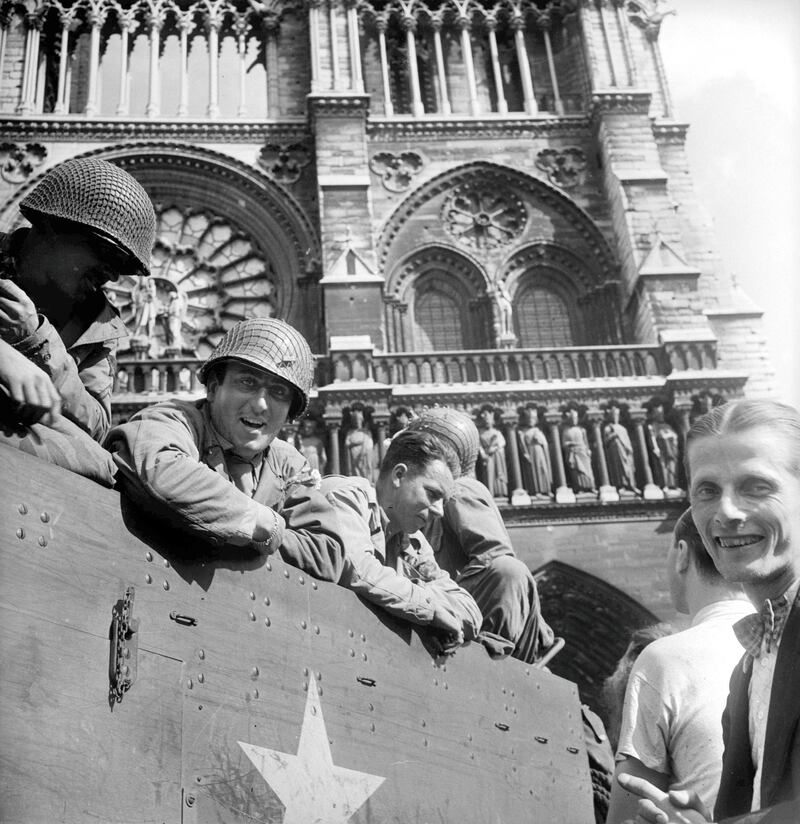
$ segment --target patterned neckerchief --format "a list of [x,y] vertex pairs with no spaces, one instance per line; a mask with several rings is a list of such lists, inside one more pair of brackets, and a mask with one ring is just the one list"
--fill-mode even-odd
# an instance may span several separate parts
[[733,628],[738,640],[745,649],[747,654],[743,663],[746,672],[753,659],[757,659],[764,653],[768,654],[777,648],[792,604],[788,591],[777,599],[765,599],[760,611],[746,616],[735,623]]

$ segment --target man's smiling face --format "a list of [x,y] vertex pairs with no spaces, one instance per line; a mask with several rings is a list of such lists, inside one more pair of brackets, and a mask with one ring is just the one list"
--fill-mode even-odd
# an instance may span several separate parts
[[702,437],[689,444],[690,494],[693,517],[704,542],[718,569],[727,581],[743,583],[751,599],[776,598],[800,575],[800,475],[792,468],[798,447],[782,432],[763,426],[758,426],[742,432]]
[[220,435],[232,443],[235,451],[240,457],[251,459],[266,449],[286,422],[294,391],[290,384],[263,370],[234,361],[227,361],[224,377],[220,383],[215,376],[209,379],[207,394],[212,422]]

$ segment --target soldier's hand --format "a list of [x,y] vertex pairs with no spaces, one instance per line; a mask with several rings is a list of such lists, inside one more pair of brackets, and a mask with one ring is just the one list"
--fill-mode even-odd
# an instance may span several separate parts
[[431,626],[438,630],[436,636],[443,654],[451,654],[464,643],[464,635],[461,620],[450,610],[442,606],[436,606]]
[[710,818],[696,793],[683,790],[673,790],[664,792],[643,778],[621,773],[617,779],[622,788],[640,797],[638,804],[636,824],[709,824]]
[[0,338],[12,343],[22,340],[35,332],[39,324],[38,314],[35,305],[26,292],[11,280],[0,278]]
[[19,423],[28,424],[39,422],[49,426],[59,417],[61,408],[61,398],[50,378],[43,370],[3,340],[0,340],[0,389],[9,399],[14,408],[13,412]]

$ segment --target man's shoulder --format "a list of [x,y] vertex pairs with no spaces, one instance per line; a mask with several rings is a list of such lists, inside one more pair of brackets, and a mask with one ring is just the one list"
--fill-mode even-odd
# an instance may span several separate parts
[[340,494],[361,497],[371,501],[376,500],[375,490],[368,480],[359,476],[327,475],[322,477],[320,484],[320,491],[326,494],[333,492]]

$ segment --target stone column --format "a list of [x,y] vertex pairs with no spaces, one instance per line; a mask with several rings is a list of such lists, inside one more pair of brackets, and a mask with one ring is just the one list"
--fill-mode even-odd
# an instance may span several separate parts
[[237,117],[244,118],[247,112],[246,89],[247,57],[246,28],[246,22],[242,19],[237,26],[237,45],[239,61],[239,102],[237,110]]
[[329,30],[329,40],[331,60],[332,78],[332,87],[335,91],[341,89],[341,78],[339,62],[339,49],[337,27],[337,21],[336,0],[328,0],[329,4],[328,10]]
[[587,418],[590,423],[592,431],[592,440],[594,452],[597,458],[597,463],[599,486],[599,502],[610,502],[619,501],[620,497],[617,488],[610,484],[606,457],[602,438],[601,425],[603,414],[600,410],[592,409],[587,414]]
[[207,108],[207,116],[211,119],[219,118],[219,29],[221,22],[216,12],[207,16],[206,27],[208,34],[209,72],[208,78],[209,86],[209,100]]
[[184,117],[188,116],[188,32],[192,24],[191,19],[187,14],[184,18],[183,14],[178,23],[180,38],[180,95],[177,113],[177,117]]
[[508,445],[510,478],[511,485],[510,501],[511,505],[528,505],[532,502],[530,495],[523,487],[519,453],[519,448],[516,415],[512,418],[504,419],[506,441]]
[[497,20],[492,12],[486,19],[493,77],[497,102],[497,112],[501,114],[508,114],[508,105],[505,97],[496,36]]
[[[67,113],[68,109],[67,100],[67,88],[66,83],[69,54],[69,35],[71,24],[69,17],[61,12],[60,19],[61,27],[60,52],[57,92],[54,113],[61,114]],[[123,45],[121,65],[125,66],[126,61],[127,27],[123,25],[121,33]],[[0,73],[2,70],[2,61],[0,61]],[[120,99],[122,99],[122,90],[120,90]]]
[[649,458],[644,431],[644,423],[646,416],[646,410],[629,410],[629,416],[634,425],[636,442],[640,469],[645,481],[643,491],[644,500],[660,500],[665,497],[663,490],[654,484],[652,470],[649,463]]
[[470,105],[470,113],[474,116],[478,115],[480,111],[479,103],[477,95],[477,87],[473,61],[470,36],[471,22],[467,14],[462,12],[458,17],[457,24],[460,29],[460,35],[462,55],[464,61]]
[[40,32],[43,22],[40,16],[34,13],[30,13],[25,16],[26,34],[25,51],[23,63],[23,72],[20,101],[16,111],[21,114],[29,114],[33,112],[36,93],[36,86],[38,75]]
[[434,34],[434,47],[437,69],[440,97],[441,113],[446,114],[451,114],[452,110],[448,93],[446,72],[445,68],[441,38],[441,31],[443,24],[441,9],[434,13],[433,12],[431,20]]
[[376,22],[378,33],[379,48],[381,68],[381,72],[384,100],[384,114],[388,117],[393,116],[394,112],[393,105],[391,99],[391,89],[388,66],[388,61],[385,34],[388,23],[388,17],[386,12],[382,12],[376,16]]
[[556,114],[560,115],[564,115],[564,108],[559,89],[550,36],[550,30],[552,26],[552,18],[549,9],[547,10],[541,10],[537,13],[536,20],[543,33],[548,63],[548,66],[554,98],[554,106]]
[[604,6],[605,0],[595,0],[595,4],[599,18],[610,77],[610,86],[617,86],[617,74],[615,68],[606,22],[604,10]]
[[319,23],[321,0],[309,0],[309,28],[310,50],[311,80],[311,92],[319,91],[320,87],[320,57],[319,44],[320,30]]
[[557,411],[548,411],[545,415],[545,420],[548,426],[552,463],[555,476],[554,480],[556,485],[555,496],[556,503],[574,503],[576,500],[574,491],[567,484],[560,435],[559,425],[562,415]]
[[328,434],[328,450],[327,448],[328,461],[326,470],[328,474],[341,474],[340,462],[339,443],[340,416],[338,413],[336,419],[329,419],[327,415],[325,417],[326,426]]
[[532,76],[527,54],[527,50],[524,36],[525,22],[520,12],[515,9],[511,19],[511,25],[514,31],[516,53],[520,71],[525,104],[525,114],[534,115],[538,113],[538,107],[535,99]]
[[160,71],[159,67],[160,57],[160,21],[155,14],[149,14],[147,20],[149,31],[150,43],[149,66],[149,88],[148,101],[145,111],[146,117],[155,118],[160,114]]
[[415,34],[417,23],[412,14],[407,13],[403,15],[402,24],[406,34],[407,55],[410,83],[410,90],[413,116],[420,117],[424,114],[424,109],[421,96],[417,60]]
[[364,87],[361,60],[358,17],[357,14],[357,0],[345,0],[347,20],[350,58],[351,78],[350,90],[360,94],[364,93]]
[[636,69],[630,39],[630,34],[628,26],[628,20],[625,9],[628,0],[612,0],[614,6],[616,10],[617,22],[623,48],[623,52],[629,87],[636,85]]

